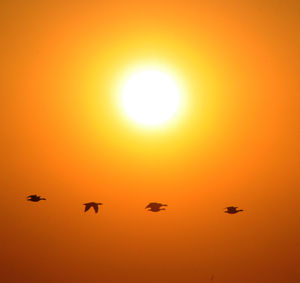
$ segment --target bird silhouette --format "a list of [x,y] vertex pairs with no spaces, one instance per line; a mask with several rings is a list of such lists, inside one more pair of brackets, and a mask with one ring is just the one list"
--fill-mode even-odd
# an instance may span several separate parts
[[88,211],[91,207],[93,207],[96,214],[97,212],[98,214],[99,205],[103,205],[102,203],[91,202],[83,204],[85,205],[85,209],[84,212]]
[[224,211],[225,213],[232,214],[236,214],[236,213],[244,211],[245,210],[239,209],[237,209],[238,207],[231,206],[229,207],[224,208],[228,210]]
[[167,206],[167,204],[158,203],[154,202],[152,202],[148,204],[145,208],[145,209],[149,208],[148,211],[154,212],[158,212],[162,210],[165,210],[165,208],[160,208],[163,206]]
[[46,200],[46,198],[41,198],[41,196],[33,195],[29,195],[27,198],[28,201],[37,202],[41,200]]

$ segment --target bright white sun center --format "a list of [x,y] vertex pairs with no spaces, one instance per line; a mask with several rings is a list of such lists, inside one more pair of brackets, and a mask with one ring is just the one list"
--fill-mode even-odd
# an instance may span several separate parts
[[180,100],[180,95],[179,90],[174,81],[166,74],[159,71],[151,70],[146,70],[138,73],[129,78],[123,89],[122,98],[123,106],[128,115],[137,122],[146,125],[156,125],[166,121],[174,115],[178,108]]

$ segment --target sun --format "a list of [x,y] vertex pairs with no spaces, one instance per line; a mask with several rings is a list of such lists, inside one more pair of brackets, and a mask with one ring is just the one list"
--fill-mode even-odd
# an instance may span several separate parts
[[180,102],[180,92],[178,87],[170,76],[160,71],[154,70],[143,70],[131,76],[126,83],[123,89],[122,96],[122,104],[127,114],[135,121],[141,124],[151,126],[158,125],[167,121],[177,112]]

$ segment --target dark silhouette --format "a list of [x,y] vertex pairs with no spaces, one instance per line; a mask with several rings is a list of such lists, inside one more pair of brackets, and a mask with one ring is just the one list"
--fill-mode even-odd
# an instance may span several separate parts
[[93,207],[95,211],[95,213],[98,213],[99,205],[103,205],[102,203],[91,202],[83,204],[85,205],[85,209],[84,212],[88,211],[91,207]]
[[158,212],[162,210],[165,210],[165,208],[160,208],[163,206],[167,206],[167,204],[158,203],[154,202],[150,203],[146,206],[146,208],[145,209],[149,208],[148,211],[154,212]]
[[28,201],[37,202],[41,200],[46,200],[46,198],[41,198],[41,196],[33,195],[29,195],[27,198]]
[[237,209],[238,207],[231,206],[229,207],[224,208],[228,210],[224,211],[225,213],[232,214],[236,214],[236,213],[244,211],[245,210],[239,209]]

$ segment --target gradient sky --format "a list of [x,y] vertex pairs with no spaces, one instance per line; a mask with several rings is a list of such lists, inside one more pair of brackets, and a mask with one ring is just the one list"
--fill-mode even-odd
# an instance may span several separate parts
[[[0,3],[1,23],[1,130],[0,134],[1,172],[0,206],[1,230],[0,236],[1,250],[0,266],[2,282],[103,282],[108,283],[159,282],[208,282],[213,274],[215,283],[300,283],[299,130],[299,1],[203,1],[199,0],[105,1],[12,1]],[[174,76],[183,87],[185,100],[184,111],[164,126],[152,129],[144,128],[130,121],[120,107],[120,90],[123,78],[135,68],[149,65],[160,66]],[[157,214],[144,211],[144,207],[151,201],[168,202],[167,210]],[[82,203],[90,201],[104,202],[99,214],[83,213]],[[239,205],[245,212],[235,215],[223,214],[223,208],[229,205]],[[47,201],[39,203],[26,202],[26,196],[34,193],[45,196]]]

